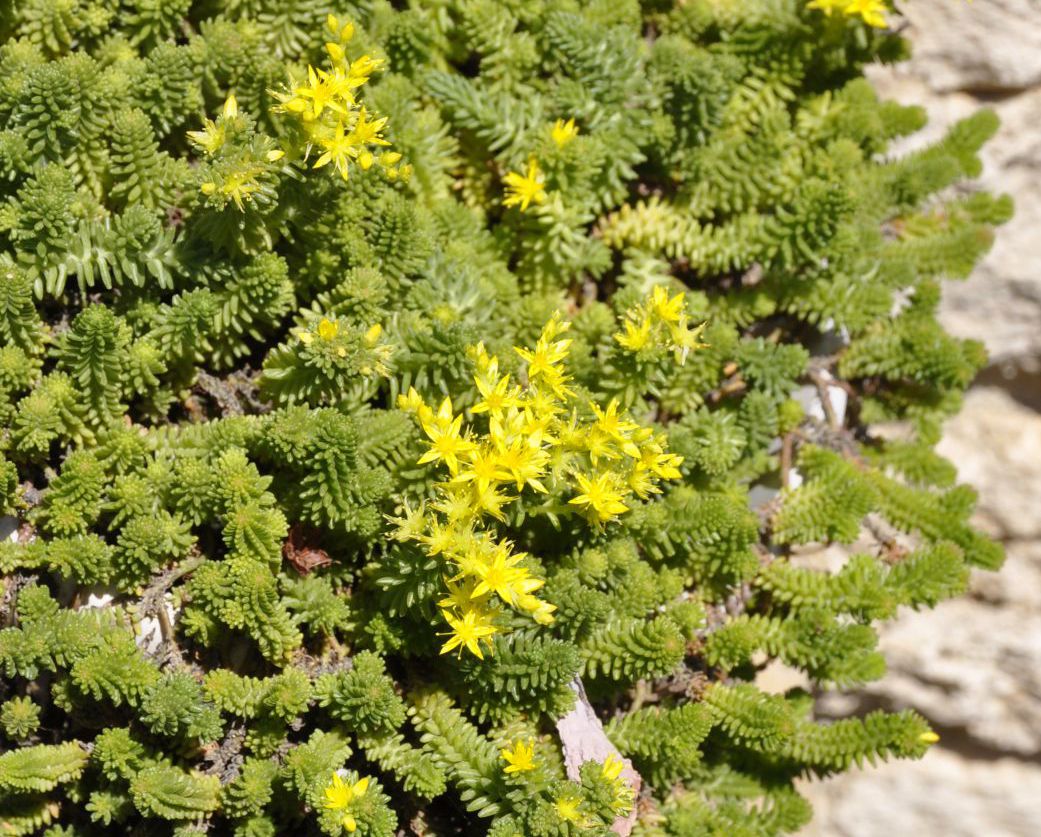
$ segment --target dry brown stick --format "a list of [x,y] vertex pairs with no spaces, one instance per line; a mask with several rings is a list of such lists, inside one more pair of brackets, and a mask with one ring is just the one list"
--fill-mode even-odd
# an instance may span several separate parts
[[836,413],[828,391],[830,385],[830,381],[826,380],[821,372],[811,371],[809,375],[817,390],[828,425],[833,430],[838,430],[841,426],[841,422]]

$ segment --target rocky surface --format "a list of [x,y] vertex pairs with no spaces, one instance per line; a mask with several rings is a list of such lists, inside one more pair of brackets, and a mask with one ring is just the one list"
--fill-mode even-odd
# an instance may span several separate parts
[[890,667],[886,677],[857,694],[828,696],[819,703],[822,714],[838,718],[879,708],[914,708],[928,718],[942,738],[922,761],[885,764],[805,786],[818,815],[803,837],[890,837],[907,834],[1027,837],[1041,833],[1041,416],[998,387],[980,387],[969,392],[963,412],[949,423],[940,451],[958,465],[962,478],[981,492],[976,522],[1004,542],[1008,557],[1001,573],[976,573],[968,597],[942,604],[934,611],[906,612],[882,631],[881,645]]
[[952,286],[945,298],[944,311],[949,328],[959,335],[984,339],[996,363],[1036,369],[1041,351],[1041,251],[1036,232],[1041,224],[1041,190],[1037,186],[1041,170],[1041,87],[1041,0],[982,0],[971,4],[956,0],[908,0],[900,5],[908,20],[908,33],[916,48],[913,60],[898,67],[875,70],[871,75],[882,95],[907,103],[923,104],[930,114],[930,127],[904,145],[912,146],[937,136],[952,122],[983,106],[994,108],[1002,121],[1001,131],[985,148],[983,184],[988,189],[1011,194],[1016,200],[1016,218],[1001,230],[994,248],[970,280]]
[[942,318],[953,333],[985,340],[993,363],[967,397],[963,413],[949,423],[940,450],[958,466],[960,478],[980,491],[977,523],[1005,543],[1008,559],[1000,574],[976,573],[969,596],[931,611],[905,613],[883,631],[881,643],[891,667],[886,677],[860,694],[820,702],[822,713],[843,716],[877,707],[918,709],[934,724],[942,739],[922,761],[889,763],[803,786],[818,815],[803,837],[901,837],[911,834],[977,837],[1025,837],[1041,833],[1041,335],[1041,43],[1041,0],[905,0],[901,5],[917,52],[909,65],[872,73],[882,95],[928,108],[930,128],[905,142],[905,149],[936,137],[945,126],[983,106],[995,108],[1002,120],[1002,130],[985,151],[984,186],[1014,195],[1016,219],[1000,231],[995,247],[969,281],[951,285],[945,295]]
[[[919,763],[895,762],[854,772],[836,786],[842,791],[813,795],[817,819],[804,833],[806,837],[864,837],[878,835],[893,837],[1016,837],[1038,834],[1038,801],[1041,797],[1041,771],[1024,771],[1020,762],[1012,759],[969,759],[949,750],[936,747],[929,757],[928,769],[922,769]],[[908,805],[908,800],[917,800],[916,804]]]

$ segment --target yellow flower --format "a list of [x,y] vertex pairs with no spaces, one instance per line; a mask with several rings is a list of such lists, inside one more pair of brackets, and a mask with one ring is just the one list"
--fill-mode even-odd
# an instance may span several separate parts
[[342,115],[348,112],[347,105],[353,104],[354,98],[344,76],[315,68],[308,65],[308,85],[295,88],[294,93],[298,99],[310,102],[311,114],[304,112],[305,118],[318,119],[326,107]]
[[449,523],[470,523],[476,515],[473,509],[472,500],[472,492],[453,483],[447,483],[439,493],[441,498],[430,504],[432,508],[446,517]]
[[605,759],[602,765],[602,777],[609,781],[614,782],[619,778],[624,765],[615,753],[610,753]]
[[510,774],[530,771],[535,769],[534,754],[534,743],[530,738],[527,742],[517,741],[509,748],[501,749],[501,758],[508,763],[503,769],[503,773]]
[[[550,458],[548,454],[536,444],[531,444],[529,439],[517,438],[508,444],[502,441],[497,442],[499,467],[515,482],[517,492],[522,491],[525,485],[530,485],[534,490],[544,493],[548,492],[540,479]],[[539,434],[541,430],[532,430],[532,436]]]
[[558,148],[562,148],[573,140],[579,131],[573,118],[569,118],[566,122],[562,119],[557,119],[551,131],[551,137]]
[[421,423],[426,423],[433,420],[433,412],[415,388],[410,386],[407,393],[399,395],[396,403],[398,408],[407,412],[415,413],[420,419]]
[[486,513],[500,520],[505,520],[505,515],[501,508],[515,499],[502,493],[494,486],[489,486],[483,489],[477,489],[473,495],[473,509],[480,514]]
[[582,493],[570,500],[569,504],[581,506],[594,523],[604,523],[629,510],[622,501],[623,496],[616,486],[615,480],[611,473],[603,473],[593,479],[577,473],[576,478]]
[[818,9],[830,16],[833,11],[840,11],[849,16],[859,15],[864,22],[871,26],[878,28],[885,28],[887,24],[885,15],[888,10],[884,0],[811,0],[807,5],[807,9]]
[[440,653],[445,654],[456,648],[464,647],[480,659],[484,659],[479,643],[483,639],[490,645],[490,637],[497,633],[497,628],[491,624],[489,614],[483,612],[476,609],[471,609],[464,612],[461,618],[457,617],[446,611],[441,611],[452,630],[441,635],[450,637],[442,646]]
[[477,448],[470,454],[468,466],[462,468],[452,481],[462,483],[473,482],[478,492],[483,492],[496,482],[511,478],[509,474],[501,471],[497,455],[493,449],[482,446]]
[[444,583],[449,594],[437,602],[438,606],[444,610],[451,609],[455,609],[463,611],[473,606],[472,595],[473,584],[468,582],[464,582],[460,584],[446,578]]
[[651,320],[644,316],[638,325],[631,320],[626,320],[623,324],[626,333],[615,333],[614,338],[619,344],[633,352],[637,352],[648,345],[650,337]]
[[447,526],[436,520],[430,522],[425,532],[412,538],[424,544],[428,555],[435,556],[439,554],[453,552],[459,534],[452,525]]
[[345,46],[354,34],[354,25],[330,15],[325,25],[334,39],[324,45],[330,61],[327,69],[308,65],[306,83],[292,82],[280,91],[272,91],[278,103],[271,111],[286,115],[297,123],[298,147],[284,149],[307,161],[313,148],[320,155],[312,167],[317,169],[333,163],[343,179],[348,179],[351,165],[356,164],[361,170],[368,170],[378,163],[382,173],[388,180],[409,179],[412,170],[409,164],[398,165],[403,156],[398,152],[376,153],[376,148],[391,144],[381,134],[387,123],[387,117],[374,118],[358,100],[356,90],[368,82],[372,74],[382,68],[383,60],[365,54],[352,62],[347,60]]
[[363,342],[370,347],[375,346],[379,339],[382,333],[382,324],[376,323],[367,330],[363,336]]
[[329,810],[340,810],[345,812],[342,821],[344,828],[349,832],[353,833],[357,828],[356,818],[348,810],[353,801],[365,795],[370,779],[369,777],[362,777],[352,785],[346,784],[338,773],[333,773],[331,784],[324,789],[326,799],[325,808]]
[[436,415],[432,414],[422,424],[423,429],[432,442],[430,450],[418,460],[418,465],[440,460],[445,463],[453,475],[459,470],[459,456],[473,450],[475,444],[461,435],[462,423],[462,415],[453,417],[451,399],[447,396],[443,401]]
[[318,143],[324,150],[312,168],[319,169],[332,161],[344,180],[349,179],[349,162],[358,156],[357,144],[353,135],[347,133],[343,121],[339,120],[332,134],[318,138]]
[[372,74],[381,69],[384,63],[382,59],[375,59],[367,55],[363,55],[355,61],[351,63],[348,72],[348,82],[351,87],[359,87],[364,85]]
[[368,122],[366,110],[363,105],[359,110],[357,119],[352,130],[352,135],[357,144],[371,144],[385,146],[391,144],[380,136],[380,131],[385,127],[388,117],[381,117]]
[[650,301],[653,312],[665,323],[678,323],[685,307],[685,294],[681,292],[674,297],[669,297],[667,288],[663,285],[656,285],[653,290]]
[[201,148],[208,155],[213,155],[223,146],[226,139],[224,125],[217,125],[213,120],[205,119],[203,130],[199,131],[188,131],[187,135],[190,141]]
[[618,444],[626,454],[635,458],[640,458],[640,451],[628,437],[631,432],[638,429],[638,425],[630,421],[624,420],[618,415],[618,399],[612,399],[609,403],[606,411],[601,410],[595,403],[591,405],[593,411],[597,418],[594,428]]
[[585,819],[580,810],[582,802],[581,797],[576,794],[570,793],[566,793],[555,800],[554,806],[558,815],[561,819],[575,824],[581,827]]
[[519,395],[520,391],[518,387],[509,388],[510,375],[505,375],[493,384],[494,377],[475,376],[474,380],[482,399],[475,404],[471,411],[476,414],[484,412],[496,413],[510,407],[520,405]]
[[705,326],[704,322],[692,330],[688,325],[685,294],[681,292],[671,297],[665,285],[657,285],[645,301],[629,308],[624,315],[623,325],[624,331],[615,334],[614,339],[624,348],[634,353],[646,347],[669,348],[675,350],[677,362],[683,364],[691,350],[708,347],[698,340]]
[[670,331],[673,343],[677,351],[677,358],[680,364],[684,364],[690,351],[703,348],[708,348],[709,344],[701,342],[700,338],[707,324],[703,323],[692,329],[687,326],[685,315],[675,326],[670,326]]
[[664,452],[662,446],[656,442],[644,447],[640,456],[640,466],[650,470],[663,479],[678,479],[682,477],[679,467],[683,461],[683,457],[677,454]]
[[570,343],[573,342],[569,339],[551,342],[543,336],[537,342],[534,350],[514,348],[518,355],[528,363],[527,373],[530,380],[542,376],[552,381],[558,378],[563,373],[556,367],[568,356]]
[[531,613],[532,617],[538,624],[545,625],[549,625],[554,621],[553,612],[557,609],[556,606],[543,601],[532,595],[525,594],[518,597],[517,601],[517,605],[523,610]]
[[535,158],[530,158],[526,175],[513,172],[507,173],[503,179],[507,193],[503,200],[503,205],[507,207],[519,206],[520,211],[524,212],[531,203],[541,204],[545,201],[546,195],[543,183],[544,178]]
[[337,337],[339,330],[339,323],[323,317],[319,323],[317,328],[317,332],[320,338],[325,341],[331,341]]
[[614,796],[612,807],[616,814],[623,815],[629,812],[632,808],[634,793],[632,787],[620,776],[625,764],[613,752],[607,756],[602,765],[602,777],[613,786]]
[[224,176],[219,185],[212,181],[204,182],[200,187],[200,191],[207,196],[219,193],[224,197],[232,200],[240,211],[244,211],[246,202],[251,201],[255,193],[261,190],[261,185],[255,178],[263,172],[263,166],[246,164],[241,170],[229,172]]
[[[659,491],[658,480],[678,477],[681,458],[666,451],[664,438],[630,420],[614,399],[605,406],[581,401],[567,389],[568,322],[555,314],[546,324],[533,348],[515,348],[527,367],[516,385],[510,375],[500,375],[500,363],[480,342],[466,351],[475,368],[474,387],[479,396],[474,427],[465,427],[447,397],[435,413],[413,388],[398,399],[398,407],[415,413],[431,444],[423,462],[444,461],[453,476],[437,485],[435,499],[398,522],[394,539],[420,542],[428,557],[439,557],[447,591],[438,603],[452,629],[442,650],[467,649],[483,659],[483,643],[502,629],[494,623],[510,608],[545,626],[553,622],[556,608],[534,595],[546,583],[520,564],[524,560],[484,517],[505,520],[504,509],[528,488],[547,494],[574,480],[576,496],[570,499],[596,528],[628,510],[625,499],[635,493],[644,498]],[[658,333],[683,326],[682,296],[670,299],[667,294],[658,298],[656,310],[649,296],[646,305]],[[477,420],[482,413],[488,416],[485,430]],[[517,496],[507,496],[508,487],[516,486]],[[594,415],[580,417],[580,407]]]
[[843,12],[848,16],[859,15],[865,23],[876,28],[884,28],[888,25],[886,19],[887,5],[881,0],[848,0],[843,8]]
[[476,568],[476,574],[480,581],[474,588],[472,596],[476,598],[491,592],[507,603],[513,603],[520,595],[529,594],[543,585],[544,581],[529,577],[529,570],[515,566],[524,558],[523,554],[511,555],[507,546],[498,544],[490,562],[479,562]]
[[926,744],[931,745],[937,743],[940,739],[939,735],[930,730],[920,734],[919,741]]

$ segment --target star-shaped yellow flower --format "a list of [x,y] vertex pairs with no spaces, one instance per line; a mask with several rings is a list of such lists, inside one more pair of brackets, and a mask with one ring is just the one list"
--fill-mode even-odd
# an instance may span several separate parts
[[510,748],[501,749],[501,758],[508,763],[503,769],[503,773],[510,774],[530,771],[535,769],[535,762],[534,743],[530,738],[527,742],[521,741],[514,742]]
[[579,131],[573,118],[569,118],[566,122],[562,119],[557,119],[551,131],[551,137],[558,148],[562,148],[569,143],[578,135]]
[[543,175],[535,158],[530,158],[527,173],[523,175],[512,171],[506,174],[503,180],[506,187],[506,195],[503,200],[503,205],[507,207],[518,206],[521,212],[525,211],[531,203],[542,204],[546,198],[546,194],[543,184]]
[[464,613],[462,617],[457,617],[446,611],[441,611],[453,631],[442,635],[451,636],[442,646],[440,653],[445,654],[455,649],[464,647],[480,659],[484,659],[479,643],[483,639],[490,642],[489,638],[497,632],[497,628],[490,623],[490,616],[476,609],[470,609]]
[[324,789],[326,799],[325,808],[330,810],[345,811],[342,822],[345,829],[353,834],[357,829],[357,822],[355,816],[348,810],[355,800],[364,796],[370,782],[370,777],[359,778],[357,782],[350,784],[345,783],[339,773],[333,773],[331,784]]

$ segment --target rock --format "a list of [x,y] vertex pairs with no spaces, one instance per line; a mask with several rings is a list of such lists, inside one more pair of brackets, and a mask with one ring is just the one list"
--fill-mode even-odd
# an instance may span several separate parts
[[1041,612],[1041,541],[1013,541],[1006,544],[1007,559],[1005,564],[998,573],[980,572],[974,574],[970,587],[971,595],[978,600],[993,605],[1012,605]]
[[[968,598],[942,603],[935,611],[905,612],[879,632],[890,671],[883,679],[858,692],[826,695],[818,702],[822,718],[856,716],[876,707],[914,708],[926,716],[942,736],[922,761],[889,763],[806,784],[802,788],[814,804],[816,816],[802,837],[888,837],[914,834],[977,837],[1027,837],[1041,831],[1041,413],[1041,379],[1041,277],[1037,231],[1041,225],[1041,131],[1041,0],[906,0],[900,4],[914,48],[913,60],[897,67],[873,68],[870,75],[883,97],[926,107],[931,121],[925,130],[898,143],[892,152],[899,155],[937,139],[950,124],[984,106],[994,107],[1003,123],[998,135],[983,149],[983,188],[1012,195],[1016,202],[1015,220],[999,230],[995,245],[969,281],[946,283],[941,311],[944,324],[954,335],[984,340],[995,365],[966,397],[964,411],[948,423],[939,450],[958,466],[960,480],[972,484],[981,493],[975,523],[1006,543],[1007,563],[1000,573],[974,573]],[[762,671],[764,684],[781,690],[795,681],[786,670]]]
[[815,820],[801,833],[803,837],[906,837],[912,835],[955,837],[1030,837],[1037,834],[1041,813],[1041,765],[1011,759],[975,760],[935,746],[921,762],[896,762],[854,771],[828,780],[803,783],[801,790],[814,804]]
[[[1033,758],[1041,756],[1041,613],[1017,607],[994,607],[967,599],[943,603],[935,610],[907,614],[883,630],[879,647],[890,666],[885,678],[864,688],[855,711],[859,712],[878,705],[896,709],[914,708],[940,728],[957,731],[973,746]],[[827,695],[819,701],[823,714],[850,715],[849,695],[843,695],[836,706]]]
[[937,91],[972,90],[985,92],[1019,90],[1041,83],[1041,4],[1035,0],[989,0],[972,4],[953,0],[908,0],[899,5],[909,28],[908,34],[914,45],[914,63]]
[[987,105],[994,108],[1003,122],[998,133],[983,150],[984,171],[979,185],[993,192],[1011,194],[1017,207],[1013,219],[999,230],[993,247],[969,280],[945,283],[941,318],[945,326],[956,336],[983,339],[994,363],[1015,362],[1032,368],[1041,352],[1041,274],[1038,270],[1036,230],[1041,222],[1041,193],[1033,186],[1041,176],[1041,134],[1034,128],[1041,120],[1041,87],[1000,102],[982,102],[965,93],[936,94],[914,65],[897,68],[875,68],[870,75],[881,96],[907,104],[920,104],[929,111],[929,123],[925,130],[894,145],[893,154],[903,154],[941,137],[948,126]]
[[[946,285],[941,318],[954,335],[983,339],[994,362],[1035,368],[1041,353],[1041,274],[1037,269],[1036,229],[1041,222],[1041,192],[1034,187],[1041,175],[1041,134],[1035,129],[1041,119],[1041,0],[993,0],[971,4],[946,0],[914,0],[901,5],[910,24],[907,33],[916,48],[913,60],[897,66],[871,68],[869,75],[882,96],[905,103],[922,105],[929,112],[930,124],[924,131],[897,144],[893,152],[902,153],[938,138],[949,124],[985,106],[994,108],[1003,122],[998,135],[984,148],[983,188],[1012,195],[1016,203],[1015,219],[1000,229],[994,247],[970,280]],[[971,95],[982,90],[989,95]]]
[[948,422],[938,452],[951,460],[958,468],[960,481],[971,483],[979,492],[978,520],[986,530],[1004,540],[1041,539],[1041,415],[1021,405],[1006,392],[995,387],[973,389],[967,394],[962,412]]
[[956,335],[983,339],[994,362],[1022,361],[1029,369],[1036,366],[1036,357],[1041,354],[1041,275],[1036,231],[1041,225],[1041,193],[1034,187],[1041,176],[1041,135],[1036,128],[1041,120],[1041,87],[997,105],[996,109],[1002,121],[1002,128],[984,151],[985,168],[983,182],[987,189],[1011,194],[1016,202],[1016,212],[1012,220],[998,231],[994,247],[968,281],[947,284],[942,311],[944,324]]

